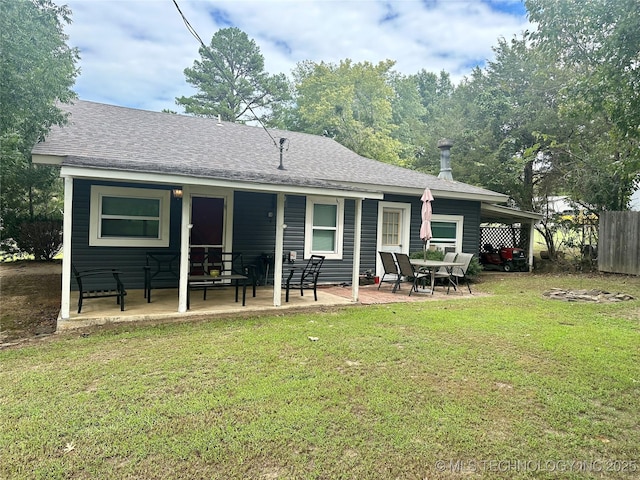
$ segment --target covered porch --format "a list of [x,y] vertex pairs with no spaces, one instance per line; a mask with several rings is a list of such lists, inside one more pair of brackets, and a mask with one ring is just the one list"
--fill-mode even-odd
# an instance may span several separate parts
[[[122,313],[113,298],[92,299],[83,303],[82,314],[73,309],[68,319],[58,322],[58,330],[62,331],[95,326],[120,323],[154,321],[162,322],[181,321],[207,317],[212,319],[223,316],[247,316],[305,309],[316,310],[331,307],[339,307],[410,302],[457,300],[479,296],[476,292],[472,295],[463,289],[447,294],[446,288],[437,287],[433,295],[428,293],[408,295],[407,284],[402,289],[392,294],[392,284],[382,284],[380,290],[376,284],[359,286],[359,301],[353,301],[351,286],[323,285],[318,287],[318,301],[314,301],[313,292],[307,290],[302,297],[298,291],[291,291],[289,302],[285,302],[283,292],[279,308],[273,305],[273,285],[258,287],[255,298],[248,293],[245,307],[234,301],[235,289],[231,287],[227,288],[214,289],[207,294],[207,301],[203,300],[202,292],[195,292],[191,300],[191,307],[186,313],[178,314],[175,307],[178,299],[178,289],[162,289],[154,290],[153,302],[147,303],[142,290],[128,291],[126,298],[126,309]],[[71,297],[72,306],[77,304],[77,292],[72,292]]]

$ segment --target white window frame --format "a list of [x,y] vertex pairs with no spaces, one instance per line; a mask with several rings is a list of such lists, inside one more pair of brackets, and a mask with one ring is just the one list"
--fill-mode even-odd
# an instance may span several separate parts
[[[170,207],[171,191],[167,190],[91,185],[89,232],[89,246],[139,247],[169,247]],[[159,200],[159,238],[119,237],[101,237],[102,203],[102,197],[141,198]]]
[[[454,245],[456,254],[462,252],[463,232],[464,220],[464,216],[454,215],[439,215],[433,214],[430,222],[437,222],[456,223],[456,235],[455,242],[447,242]],[[432,245],[434,239],[430,239],[430,245]]]
[[[306,202],[305,229],[304,258],[308,260],[313,254],[325,256],[326,259],[337,259],[339,260],[343,258],[343,243],[344,221],[344,199],[335,197],[307,197]],[[313,225],[313,217],[314,207],[316,204],[329,205],[337,205],[336,213],[337,217],[335,230],[336,234],[335,241],[335,251],[312,251],[314,226]]]

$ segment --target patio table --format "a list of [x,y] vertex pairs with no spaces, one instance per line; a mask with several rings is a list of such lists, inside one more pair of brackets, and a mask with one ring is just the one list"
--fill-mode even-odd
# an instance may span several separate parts
[[454,261],[448,262],[437,260],[411,259],[411,264],[422,269],[426,269],[430,272],[431,286],[431,294],[435,293],[434,292],[435,282],[435,274],[438,269],[442,267],[446,268],[449,274],[450,274],[453,268],[457,266],[463,267],[466,264],[459,262]]
[[[192,288],[204,289],[204,300],[206,300],[206,295],[207,289],[216,286],[216,283],[227,281],[233,282],[235,285],[235,302],[238,302],[239,285],[242,281],[242,305],[245,306],[246,298],[246,285],[249,278],[248,276],[239,274],[222,274],[217,276],[205,275],[190,275],[188,280],[187,297],[187,310],[190,306],[190,292]],[[255,295],[255,285],[254,287],[254,297]]]

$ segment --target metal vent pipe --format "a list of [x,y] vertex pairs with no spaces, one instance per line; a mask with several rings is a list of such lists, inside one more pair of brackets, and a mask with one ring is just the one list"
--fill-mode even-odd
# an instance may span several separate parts
[[450,149],[454,143],[448,139],[442,139],[438,141],[437,145],[440,150],[440,171],[437,178],[448,180],[453,180],[451,170]]

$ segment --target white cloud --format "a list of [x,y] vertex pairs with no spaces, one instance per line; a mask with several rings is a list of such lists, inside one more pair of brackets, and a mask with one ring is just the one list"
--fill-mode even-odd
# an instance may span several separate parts
[[[283,73],[289,75],[297,62],[306,60],[337,63],[347,57],[356,62],[368,61],[374,64],[387,59],[396,60],[396,70],[412,75],[423,69],[433,72],[448,71],[456,83],[476,65],[494,56],[491,47],[496,45],[499,37],[511,38],[529,27],[518,1],[443,0],[439,1],[397,0],[382,1],[368,0],[335,1],[331,0],[222,0],[178,0],[178,5],[206,44],[217,30],[232,25],[238,27],[257,43],[265,59],[265,70],[272,74]],[[166,108],[181,110],[175,104],[175,97],[194,93],[192,87],[186,83],[183,70],[199,58],[197,41],[189,34],[172,0],[66,0],[73,13],[73,24],[65,29],[70,37],[69,43],[81,49],[81,73],[75,89],[83,99],[153,110]],[[515,6],[517,14],[509,13]]]

